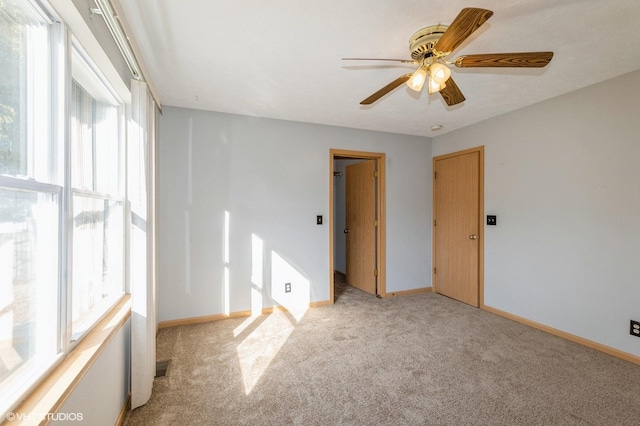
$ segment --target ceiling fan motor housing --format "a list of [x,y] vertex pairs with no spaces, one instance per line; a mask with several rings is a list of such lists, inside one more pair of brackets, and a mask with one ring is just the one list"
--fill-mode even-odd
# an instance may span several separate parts
[[409,39],[409,45],[412,59],[420,62],[424,59],[434,56],[434,48],[436,43],[448,28],[446,25],[433,25],[431,26],[425,27],[415,32]]

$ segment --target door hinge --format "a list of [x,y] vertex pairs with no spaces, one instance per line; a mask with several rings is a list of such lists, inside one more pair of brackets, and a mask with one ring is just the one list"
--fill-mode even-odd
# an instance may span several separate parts
[[434,218],[433,224],[434,228],[436,225],[436,221]]
[[373,177],[376,178],[378,177],[378,171],[374,171],[373,173]]
[[376,219],[374,222],[374,227],[377,227],[378,226],[378,222]]
[[434,172],[434,179],[437,179],[437,172]]
[[435,266],[433,269],[433,273],[436,274],[436,269]]
[[378,276],[378,271],[376,268],[374,271],[374,276],[378,277],[376,276]]

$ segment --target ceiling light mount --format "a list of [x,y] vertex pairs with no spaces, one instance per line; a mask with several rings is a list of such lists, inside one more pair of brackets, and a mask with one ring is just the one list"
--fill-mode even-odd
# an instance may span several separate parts
[[435,56],[435,52],[434,48],[436,43],[448,28],[448,26],[439,24],[425,27],[415,32],[409,39],[409,45],[412,59],[422,62],[426,58]]

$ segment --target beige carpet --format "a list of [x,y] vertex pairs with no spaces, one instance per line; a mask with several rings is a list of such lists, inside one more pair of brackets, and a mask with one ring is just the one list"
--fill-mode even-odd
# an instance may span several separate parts
[[163,329],[158,336],[158,360],[172,359],[168,375],[155,381],[150,403],[129,413],[126,425],[531,425],[640,425],[640,367],[438,295],[430,293],[381,300],[350,287],[335,290],[339,296],[335,305],[310,309],[300,321],[285,313]]

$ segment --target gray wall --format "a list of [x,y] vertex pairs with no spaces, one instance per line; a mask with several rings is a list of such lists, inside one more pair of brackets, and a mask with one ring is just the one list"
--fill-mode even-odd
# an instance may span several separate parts
[[[266,307],[280,304],[289,307],[280,292],[284,280],[299,282],[288,296],[302,303],[329,300],[329,225],[315,225],[316,214],[329,215],[329,150],[333,148],[387,153],[387,291],[398,291],[430,286],[431,250],[431,140],[424,138],[168,107],[164,107],[160,120],[159,245],[159,315],[161,321],[249,310],[257,303]],[[225,211],[229,218],[229,258],[225,263]]]
[[485,226],[485,305],[636,355],[640,355],[640,339],[629,336],[629,319],[640,320],[640,261],[640,166],[640,71],[629,74],[434,138],[433,156],[481,145],[485,145],[485,212],[497,215],[497,226]]

